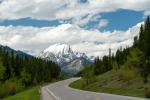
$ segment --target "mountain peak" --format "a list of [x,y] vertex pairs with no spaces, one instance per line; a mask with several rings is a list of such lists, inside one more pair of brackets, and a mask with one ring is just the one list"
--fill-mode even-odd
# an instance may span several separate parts
[[57,44],[52,45],[47,48],[43,51],[44,53],[49,52],[50,52],[56,55],[63,54],[67,54],[72,52],[72,50],[70,46],[71,45],[57,43]]
[[71,49],[70,45],[57,43],[57,44],[52,45],[50,46],[39,54],[38,57],[43,58],[43,59],[52,61],[57,63],[61,66],[62,70],[66,73],[69,73],[74,74],[78,72],[82,69],[83,69],[84,64],[85,65],[88,65],[92,63],[91,59],[87,56],[86,55],[85,53],[71,51],[73,50]]

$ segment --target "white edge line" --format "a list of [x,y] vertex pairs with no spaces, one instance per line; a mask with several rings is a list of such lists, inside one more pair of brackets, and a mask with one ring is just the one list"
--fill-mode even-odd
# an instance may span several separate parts
[[46,88],[49,93],[57,100],[62,100],[60,98],[55,95],[54,94],[54,93],[47,88]]

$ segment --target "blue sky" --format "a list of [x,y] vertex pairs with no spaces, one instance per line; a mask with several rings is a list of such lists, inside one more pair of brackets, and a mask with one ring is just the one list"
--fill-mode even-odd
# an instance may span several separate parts
[[3,26],[10,26],[8,25],[17,26],[27,26],[40,27],[44,27],[57,26],[61,24],[62,24],[62,22],[61,21],[63,21],[63,23],[69,23],[68,22],[70,21],[66,19],[66,20],[39,20],[28,18],[20,18],[22,19],[10,20],[4,20],[0,22],[0,25]]
[[[139,27],[146,17],[146,16],[150,15],[150,0],[112,0],[114,1],[106,0],[1,0],[0,7],[0,44],[7,45],[13,48],[25,51],[32,52],[36,54],[45,48],[56,43],[64,43],[69,44],[77,51],[84,52],[88,54],[96,56],[97,55],[101,56],[107,53],[107,49],[111,47],[114,52],[121,46],[128,46],[132,45],[133,40],[134,36],[138,36]],[[97,44],[102,43],[104,44]]]
[[143,21],[144,20],[143,17],[143,12],[141,11],[138,12],[129,10],[117,10],[119,11],[108,13],[104,13],[102,14],[102,18],[107,19],[108,19],[109,23],[107,27],[103,28],[105,30],[112,30],[110,31],[115,30],[126,30],[131,27],[137,24],[138,23]]
[[[80,27],[90,30],[88,29],[92,29],[96,28],[100,30],[101,31],[107,31],[122,30],[126,30],[131,27],[144,20],[144,16],[142,11],[138,11],[126,10],[120,9],[114,12],[112,12],[99,14],[95,15],[97,16],[102,16],[95,21],[90,20],[86,25]],[[66,23],[72,23],[71,19],[67,19],[61,20],[63,19],[59,20],[60,19],[54,20],[42,20],[32,19],[28,17],[29,18],[24,18],[13,20],[9,20],[9,19],[1,21],[0,24],[2,26],[10,26],[8,25],[17,26],[25,26],[42,27],[49,27],[53,26],[53,27]],[[108,20],[108,25],[104,27],[100,28],[96,27],[98,26],[98,23],[100,19],[104,19]],[[83,1],[84,3],[84,0]]]

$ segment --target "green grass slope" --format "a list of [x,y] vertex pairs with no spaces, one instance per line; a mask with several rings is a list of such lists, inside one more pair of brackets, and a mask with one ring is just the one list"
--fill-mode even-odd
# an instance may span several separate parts
[[105,93],[109,93],[121,95],[132,96],[141,97],[145,97],[150,98],[150,76],[147,76],[146,81],[146,82],[141,73],[141,69],[142,69],[141,63],[143,58],[142,59],[141,53],[138,49],[134,48],[130,51],[130,55],[128,55],[127,60],[119,69],[115,69],[115,68],[103,74],[95,76],[90,76],[92,77],[90,80],[91,82],[87,84],[86,82],[87,82],[85,77],[81,79],[74,82],[75,83],[70,84],[71,87],[84,90],[99,92]]
[[92,83],[88,85],[85,85],[85,83],[84,79],[81,79],[76,81],[69,85],[71,86],[71,87],[84,90],[97,92],[106,93],[116,94],[121,95],[132,96],[141,97],[145,97],[145,87],[149,87],[150,89],[150,79],[149,77],[149,82],[145,84],[142,80],[141,77],[137,76],[133,78],[128,81],[121,80],[119,75],[121,70],[119,71],[112,70],[104,74],[97,76],[95,82]]

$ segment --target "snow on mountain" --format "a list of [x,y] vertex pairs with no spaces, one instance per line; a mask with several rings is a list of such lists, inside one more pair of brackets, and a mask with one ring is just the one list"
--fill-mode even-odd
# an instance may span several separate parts
[[70,45],[64,44],[56,44],[49,46],[49,47],[41,52],[38,56],[38,57],[43,58],[43,59],[52,61],[58,63],[61,67],[63,71],[68,72],[74,74],[78,72],[83,69],[84,64],[85,65],[88,65],[92,63],[92,61],[88,56],[87,57],[85,53],[75,52],[71,49]]
[[51,46],[44,50],[44,52],[50,52],[56,55],[59,55],[62,54],[60,55],[72,53],[73,52],[70,47],[69,45],[65,44],[55,44]]

